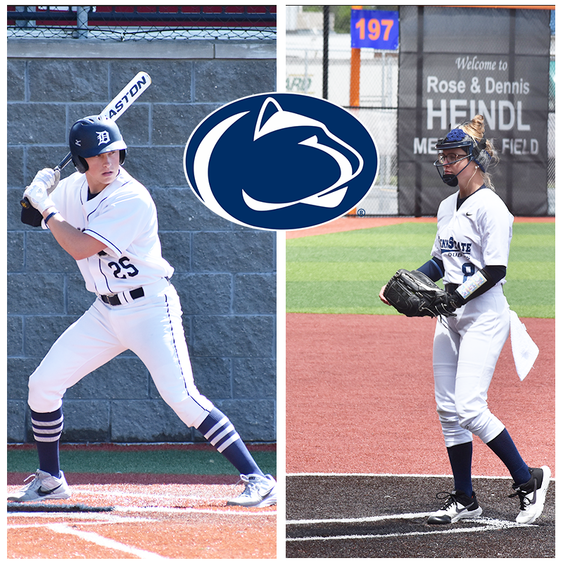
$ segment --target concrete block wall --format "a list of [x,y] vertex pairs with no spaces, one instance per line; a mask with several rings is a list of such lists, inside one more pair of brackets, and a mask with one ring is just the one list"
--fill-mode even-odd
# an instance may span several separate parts
[[[96,297],[86,291],[75,262],[57,244],[49,232],[21,224],[19,203],[23,190],[42,167],[54,167],[68,151],[67,136],[72,123],[83,116],[97,114],[140,69],[150,73],[153,84],[118,121],[129,150],[124,167],[150,190],[157,207],[163,255],[176,270],[172,280],[182,300],[186,336],[198,388],[230,417],[245,442],[275,442],[276,435],[276,233],[240,227],[213,214],[193,195],[183,173],[183,150],[192,131],[203,118],[223,104],[247,95],[275,90],[276,68],[274,42],[167,41],[133,44],[106,42],[9,40],[8,45],[7,84],[8,123],[7,262],[8,442],[33,442],[27,404],[27,379],[61,332],[84,312]],[[203,440],[197,431],[186,428],[160,397],[143,363],[134,354],[125,352],[69,389],[64,398],[65,428],[63,442],[189,442]],[[71,163],[63,172],[63,177],[75,171]]]

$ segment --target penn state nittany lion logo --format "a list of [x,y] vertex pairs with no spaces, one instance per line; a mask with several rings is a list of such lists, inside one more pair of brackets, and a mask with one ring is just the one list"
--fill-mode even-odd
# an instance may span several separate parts
[[229,220],[242,225],[268,230],[289,230],[305,228],[325,223],[343,215],[359,203],[371,188],[377,175],[378,159],[376,146],[370,134],[360,122],[346,110],[322,99],[300,94],[269,93],[243,98],[222,107],[206,118],[195,130],[187,143],[184,156],[184,166],[187,180],[195,193],[210,210]]

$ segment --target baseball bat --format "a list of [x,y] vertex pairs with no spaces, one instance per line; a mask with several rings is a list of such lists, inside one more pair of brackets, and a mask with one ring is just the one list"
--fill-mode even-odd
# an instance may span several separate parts
[[[98,116],[116,121],[151,84],[151,78],[148,73],[141,71],[125,86],[103,110]],[[56,166],[54,170],[63,170],[73,157],[70,151]],[[27,197],[20,201],[21,206],[26,209],[32,207]]]

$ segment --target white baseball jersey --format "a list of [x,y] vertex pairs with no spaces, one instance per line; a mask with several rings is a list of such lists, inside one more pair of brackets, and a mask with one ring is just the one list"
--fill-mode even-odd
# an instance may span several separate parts
[[116,306],[97,298],[89,309],[59,337],[29,380],[29,406],[37,412],[53,412],[61,407],[65,391],[81,379],[125,350],[132,350],[148,368],[161,396],[187,425],[198,427],[213,409],[213,404],[199,392],[195,384],[183,328],[181,304],[175,288],[166,278],[172,276],[173,268],[161,256],[161,247],[158,236],[156,208],[146,188],[120,167],[118,178],[89,201],[86,176],[77,172],[61,182],[51,196],[62,217],[70,224],[107,245],[101,253],[77,262],[89,290],[101,295],[126,292],[143,286],[143,296],[121,300]]
[[[458,192],[443,200],[438,211],[437,234],[431,256],[442,259],[445,271],[444,283],[461,284],[469,277],[487,265],[507,266],[514,218],[498,195],[491,189],[481,188],[466,199],[458,211],[456,208]],[[504,278],[498,284],[504,284]]]
[[150,195],[144,186],[128,174],[125,169],[121,168],[118,177],[101,192],[89,200],[86,176],[77,172],[60,182],[51,197],[57,208],[68,223],[107,245],[103,251],[95,255],[77,262],[86,283],[86,289],[99,295],[118,293],[153,283],[165,277],[171,277],[174,269],[162,258],[158,229],[156,208]]

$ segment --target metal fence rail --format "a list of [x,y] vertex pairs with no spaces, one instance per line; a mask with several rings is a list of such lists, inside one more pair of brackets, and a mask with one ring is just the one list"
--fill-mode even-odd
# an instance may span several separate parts
[[114,40],[187,39],[274,39],[276,30],[276,6],[134,6],[7,6],[7,38],[62,38]]

